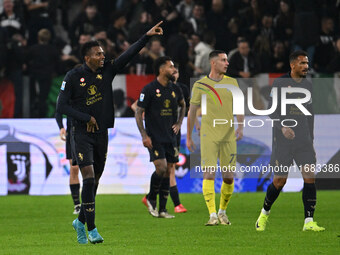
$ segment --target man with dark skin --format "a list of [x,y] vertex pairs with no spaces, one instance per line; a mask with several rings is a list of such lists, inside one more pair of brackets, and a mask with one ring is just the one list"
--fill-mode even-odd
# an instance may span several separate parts
[[[256,231],[264,231],[267,223],[271,207],[279,195],[287,180],[289,168],[293,163],[293,159],[301,171],[304,182],[302,194],[305,216],[303,231],[312,231],[317,232],[324,231],[325,228],[318,226],[317,222],[313,221],[313,217],[316,205],[316,198],[315,177],[314,173],[316,160],[315,150],[313,145],[314,135],[314,120],[313,109],[311,100],[303,105],[312,115],[305,115],[293,104],[287,104],[286,109],[287,115],[281,115],[281,88],[303,88],[307,90],[312,94],[312,85],[306,78],[309,66],[307,53],[303,51],[294,51],[289,58],[291,71],[275,80],[272,87],[278,89],[278,107],[270,116],[271,119],[281,120],[275,122],[273,126],[273,145],[270,165],[275,170],[273,181],[268,187],[262,210],[258,219],[255,224]],[[295,126],[286,124],[293,127],[281,126],[282,119],[293,120],[296,124]],[[298,99],[304,96],[299,93],[288,93],[287,98],[294,99]]]
[[95,197],[100,178],[103,172],[107,155],[108,137],[107,129],[113,127],[114,123],[114,113],[113,102],[112,81],[118,71],[123,69],[126,65],[145,45],[151,36],[156,35],[162,35],[161,21],[153,27],[143,36],[121,55],[117,59],[109,61],[105,61],[104,51],[97,41],[92,41],[85,43],[82,48],[82,54],[85,62],[82,66],[75,68],[67,73],[62,84],[57,103],[57,112],[72,117],[72,134],[71,138],[72,152],[80,168],[83,179],[82,198],[81,210],[77,219],[73,221],[73,226],[77,233],[77,239],[80,244],[87,244],[87,239],[85,227],[85,221],[87,224],[88,234],[88,238],[91,243],[100,243],[104,241],[100,234],[99,234],[95,225]]
[[[178,151],[176,141],[176,136],[180,129],[185,113],[185,104],[181,89],[172,83],[175,79],[175,75],[177,71],[170,57],[165,56],[157,59],[154,66],[156,76],[156,80],[150,83],[143,88],[138,101],[135,115],[137,124],[142,137],[143,145],[148,148],[150,155],[150,161],[152,161],[156,169],[151,177],[150,186],[150,191],[146,199],[147,206],[150,214],[155,217],[166,218],[173,218],[175,217],[167,213],[166,207],[167,199],[169,192],[170,184],[169,175],[171,170],[178,161]],[[157,195],[159,192],[159,200],[160,210],[157,212],[156,203]],[[177,119],[174,117],[177,116],[178,105],[180,108],[180,113]],[[145,129],[143,122],[143,113],[145,112]]]

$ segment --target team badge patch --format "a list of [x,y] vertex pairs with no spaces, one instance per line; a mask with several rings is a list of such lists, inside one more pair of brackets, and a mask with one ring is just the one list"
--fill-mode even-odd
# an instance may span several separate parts
[[67,82],[63,81],[61,86],[61,90],[64,90],[65,88],[66,83]]
[[175,92],[173,90],[172,95],[174,99],[176,96]]
[[143,102],[144,98],[145,95],[142,93],[140,95],[139,101],[142,102]]
[[92,96],[96,94],[97,90],[97,87],[95,85],[91,85],[88,89],[87,92],[88,90],[88,94]]
[[101,74],[97,74],[96,79],[98,79],[102,80],[102,78],[103,78]]

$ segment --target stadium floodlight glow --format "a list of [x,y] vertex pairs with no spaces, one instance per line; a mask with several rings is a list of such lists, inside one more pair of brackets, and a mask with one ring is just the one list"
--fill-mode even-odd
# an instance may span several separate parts
[[[290,104],[294,105],[305,115],[310,116],[312,115],[302,104],[311,101],[311,94],[309,90],[302,88],[298,88],[286,87],[281,89],[281,115],[284,116],[286,115],[286,106]],[[214,88],[224,88],[228,90],[232,93],[233,101],[233,115],[244,115],[244,96],[242,91],[240,88],[230,84],[216,84]],[[277,109],[278,101],[278,88],[272,88],[271,94],[272,98],[272,105],[270,109],[264,110],[258,110],[254,108],[253,101],[253,90],[250,86],[247,90],[247,99],[248,107],[251,113],[261,116],[265,115],[269,115],[273,113]],[[207,98],[206,94],[202,94],[201,101],[201,109],[202,115],[207,115]],[[287,98],[287,94],[291,94],[294,93],[298,93],[306,95],[304,98]]]

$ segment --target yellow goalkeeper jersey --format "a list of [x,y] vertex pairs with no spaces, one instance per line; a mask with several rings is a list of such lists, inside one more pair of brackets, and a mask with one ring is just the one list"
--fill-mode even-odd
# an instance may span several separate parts
[[234,120],[233,113],[233,99],[232,94],[227,88],[216,88],[216,85],[222,84],[227,85],[232,85],[238,87],[237,80],[228,76],[224,76],[223,79],[217,82],[211,79],[207,76],[195,82],[194,86],[193,86],[190,104],[197,105],[201,105],[202,101],[202,96],[205,95],[206,101],[206,114],[202,114],[201,125],[201,139],[207,139],[211,141],[235,141],[236,139],[234,128],[231,124]]

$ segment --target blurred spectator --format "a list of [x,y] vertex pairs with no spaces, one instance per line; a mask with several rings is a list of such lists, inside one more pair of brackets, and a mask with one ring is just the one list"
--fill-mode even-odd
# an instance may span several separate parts
[[120,89],[118,89],[113,91],[113,99],[115,111],[115,117],[134,117],[134,112],[130,107],[126,105],[126,99],[124,91]]
[[21,17],[18,13],[14,11],[14,1],[12,0],[4,0],[3,3],[3,11],[0,15],[0,26],[5,27],[7,31],[8,37],[10,38],[15,34],[19,33],[24,36],[25,34],[25,30],[23,17]]
[[72,23],[70,27],[69,33],[69,37],[71,41],[71,46],[75,46],[81,34],[91,34],[93,35],[97,29],[99,29],[103,28],[103,22],[101,17],[97,10],[97,6],[96,6],[95,2],[89,1],[86,5],[85,10],[78,15]]
[[294,23],[294,37],[293,35],[294,50],[299,50],[303,49],[303,50],[307,51],[309,62],[309,66],[312,67],[314,66],[313,59],[314,59],[315,47],[318,41],[319,37],[319,21],[318,17],[316,13],[319,8],[319,4],[318,0],[293,0],[295,8]]
[[273,23],[273,19],[271,15],[269,14],[265,14],[262,18],[262,25],[260,31],[260,35],[268,39],[270,46],[273,44],[275,38],[274,37]]
[[284,42],[286,47],[289,47],[291,41],[293,36],[294,18],[294,14],[292,10],[290,1],[288,0],[281,0],[279,6],[279,12],[275,18],[274,17],[275,38],[279,40]]
[[194,5],[194,0],[182,0],[176,5],[176,9],[177,11],[184,20],[189,20],[192,16],[192,12]]
[[108,29],[107,35],[110,40],[115,44],[116,52],[119,54],[127,49],[130,45],[127,40],[127,33],[125,27],[127,21],[124,13],[120,11],[115,11],[117,12],[113,13],[111,21],[112,21],[111,24]]
[[145,4],[145,10],[146,10],[150,13],[152,17],[154,22],[156,23],[162,20],[165,22],[162,25],[164,31],[168,31],[162,36],[165,36],[165,38],[168,38],[168,35],[178,30],[177,25],[178,27],[176,20],[178,16],[178,13],[177,13],[175,8],[169,0],[147,0]]
[[260,72],[267,73],[265,72],[270,72],[272,68],[272,63],[270,62],[272,54],[271,51],[271,45],[269,40],[266,36],[262,35],[258,35],[256,39],[254,45],[254,51],[259,62],[261,67]]
[[140,37],[152,27],[152,18],[150,14],[148,12],[144,11],[140,14],[140,16],[138,22],[133,25],[129,30],[129,36],[128,38],[130,43],[132,43],[139,39]]
[[213,0],[211,9],[207,14],[207,23],[208,29],[214,32],[216,40],[216,47],[217,49],[227,51],[228,49],[228,42],[230,39],[227,29],[228,24],[228,20],[226,15],[224,11],[224,5],[222,0]]
[[195,60],[194,64],[196,68],[194,73],[196,76],[201,75],[207,75],[210,71],[209,55],[212,50],[214,50],[215,42],[216,42],[214,34],[212,31],[206,31],[203,37],[203,41],[201,41],[199,37],[196,35],[192,35],[195,36],[199,40],[195,47],[194,48],[195,56]]
[[194,5],[192,12],[192,16],[189,20],[189,21],[192,25],[194,32],[200,35],[202,35],[203,31],[204,31],[207,29],[207,25],[204,12],[204,8],[203,3],[199,2],[196,2]]
[[64,73],[65,73],[73,68],[78,64],[82,63],[83,62],[82,60],[81,49],[82,45],[91,40],[91,35],[87,34],[82,34],[79,36],[79,40],[77,46],[73,47],[70,53],[66,52],[62,52],[61,61],[61,72]]
[[321,29],[319,41],[316,47],[314,61],[314,69],[318,72],[325,72],[326,68],[334,54],[334,40],[335,36],[334,31],[334,22],[332,18],[328,17],[324,17],[321,21]]
[[239,28],[239,20],[236,18],[231,18],[229,22],[228,23],[228,31],[227,29],[228,35],[228,40],[224,42],[226,46],[226,52],[229,52],[234,49],[237,48],[237,40],[239,36],[240,33]]
[[128,25],[129,30],[139,22],[140,18],[142,13],[145,12],[144,5],[142,0],[132,0],[130,1],[125,1],[129,3],[129,4],[128,8],[125,10],[128,10],[128,12],[126,16],[129,23],[129,27]]
[[252,77],[260,72],[260,65],[255,55],[250,50],[248,41],[242,40],[238,42],[238,51],[233,54],[229,60],[229,66],[227,72],[229,76],[235,77],[248,78]]
[[31,77],[32,87],[31,93],[33,91],[31,104],[33,107],[33,117],[39,117],[41,118],[46,117],[46,108],[47,110],[46,102],[53,76],[58,67],[59,59],[60,58],[56,49],[53,45],[50,44],[51,34],[49,30],[45,29],[41,29],[38,33],[38,44],[34,45],[29,48],[27,56],[29,72]]
[[335,43],[335,53],[331,59],[328,65],[327,64],[326,72],[329,73],[340,72],[340,38],[338,38]]
[[189,84],[190,76],[190,75],[187,71],[187,66],[189,59],[188,53],[189,47],[188,41],[189,36],[193,33],[193,29],[191,23],[187,22],[182,22],[179,29],[179,33],[177,34],[172,34],[169,39],[167,43],[167,55],[171,57],[174,62],[178,63],[179,67],[179,73],[181,73],[181,76],[179,78],[179,82],[186,84]]
[[278,41],[274,43],[273,52],[270,63],[272,68],[268,71],[270,72],[277,73],[285,73],[289,71],[290,69],[288,58],[288,55],[286,51],[284,43],[280,41]]
[[48,10],[49,6],[49,0],[24,0],[25,5],[27,13],[28,13],[28,26],[27,24],[29,34],[28,41],[28,45],[32,45],[37,43],[37,36],[39,31],[44,28],[48,29],[51,33],[51,36],[53,39],[54,35],[53,23],[50,18]]
[[18,118],[22,117],[23,103],[23,81],[24,59],[24,54],[26,49],[27,43],[26,39],[20,34],[14,34],[10,41],[7,45],[8,55],[6,66],[6,76],[12,81],[14,85],[15,97],[15,105],[14,118]]
[[131,73],[139,75],[152,74],[154,73],[153,67],[154,61],[158,58],[162,56],[165,56],[165,51],[161,43],[161,39],[157,37],[153,37],[147,45],[148,46],[144,47],[134,59],[131,63],[130,72]]
[[258,0],[251,0],[250,2],[250,6],[242,11],[240,14],[240,18],[242,22],[241,27],[242,33],[250,43],[252,45],[255,40],[256,36],[258,35],[262,17],[262,11],[259,5]]

